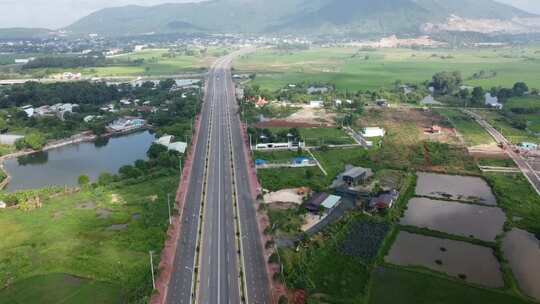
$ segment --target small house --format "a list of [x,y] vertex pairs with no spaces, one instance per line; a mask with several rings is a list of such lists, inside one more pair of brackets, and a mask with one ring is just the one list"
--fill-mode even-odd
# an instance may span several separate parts
[[35,112],[35,108],[34,107],[30,105],[26,105],[21,108],[21,110],[25,112],[27,116],[27,117],[31,118],[30,117],[34,116]]
[[490,95],[492,94],[488,92],[488,93],[485,94],[485,105],[487,106],[501,110],[502,110],[503,106],[500,102],[499,103],[498,97]]
[[315,101],[310,101],[310,103],[309,107],[312,108],[322,108],[324,106],[324,102],[319,100]]
[[342,179],[347,185],[351,186],[358,185],[366,181],[371,177],[373,176],[373,174],[372,170],[368,168],[356,167],[351,167],[342,174]]
[[523,149],[531,151],[533,150],[537,150],[539,146],[538,144],[529,142],[524,142],[519,145],[519,146]]
[[0,201],[0,209],[3,209],[7,208],[7,204],[3,201]]
[[330,196],[326,193],[315,193],[304,205],[305,208],[311,212],[316,213],[320,211],[322,203]]
[[169,151],[176,151],[182,154],[184,154],[187,148],[187,143],[178,141],[179,142],[174,142],[174,136],[170,135],[164,135],[158,139],[153,143],[157,144],[162,145],[168,148]]
[[377,98],[376,103],[379,107],[388,108],[390,106],[387,100],[385,99],[378,99]]
[[339,196],[333,195],[329,195],[321,204],[321,206],[326,210],[324,211],[329,212],[336,208],[341,202],[342,198]]
[[375,197],[371,198],[370,202],[369,203],[369,208],[372,210],[383,210],[392,208],[393,206],[396,202],[399,197],[399,192],[395,190],[393,190],[389,192],[385,192]]
[[383,137],[385,134],[385,130],[381,128],[377,127],[365,127],[362,132],[362,136],[367,138],[378,137]]
[[435,98],[431,95],[429,95],[425,97],[419,102],[423,105],[441,105],[442,103],[434,99]]
[[440,134],[442,133],[442,129],[441,127],[437,125],[434,125],[432,126],[426,130],[428,132],[426,133],[436,134]]

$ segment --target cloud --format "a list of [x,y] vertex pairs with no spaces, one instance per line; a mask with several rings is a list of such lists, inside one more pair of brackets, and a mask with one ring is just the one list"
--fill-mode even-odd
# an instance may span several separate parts
[[0,28],[5,27],[41,27],[54,29],[63,27],[97,10],[107,7],[130,5],[129,4],[150,6],[165,3],[176,3],[202,1],[200,0],[0,0]]

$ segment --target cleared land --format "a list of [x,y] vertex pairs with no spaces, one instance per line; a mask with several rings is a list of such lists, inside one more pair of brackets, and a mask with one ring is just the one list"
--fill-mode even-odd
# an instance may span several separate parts
[[[496,86],[510,87],[518,80],[524,81],[532,87],[540,87],[537,72],[540,68],[540,55],[535,47],[520,48],[516,47],[468,50],[432,50],[392,49],[360,50],[356,48],[349,47],[345,48],[317,48],[299,51],[260,50],[255,53],[243,56],[234,63],[236,70],[259,73],[254,82],[267,89],[278,89],[288,84],[306,81],[313,82],[332,82],[340,90],[376,89],[393,85],[395,81],[400,80],[405,83],[420,83],[431,78],[435,73],[443,71],[461,71],[467,85],[480,85],[487,89]],[[481,79],[474,79],[473,74],[488,70],[492,76]]]
[[[120,295],[127,301],[141,298],[150,294],[151,282],[148,260],[148,250],[154,250],[157,258],[164,242],[168,221],[166,197],[168,193],[173,193],[177,185],[177,176],[157,178],[141,183],[113,188],[99,188],[86,190],[72,195],[55,197],[44,201],[41,208],[26,212],[14,209],[0,211],[0,229],[5,234],[0,240],[0,285],[9,287],[0,292],[0,299],[9,298],[15,302],[26,303],[32,299],[49,299],[48,303],[84,303],[80,298],[92,295],[91,299],[105,299],[99,303],[106,303],[111,296],[116,300]],[[64,279],[48,276],[52,274],[64,274],[84,278],[79,285],[64,291]],[[33,284],[47,286],[28,293],[29,287],[25,280]]]
[[482,145],[495,144],[495,142],[489,134],[477,123],[469,116],[457,109],[447,109],[436,109],[436,112],[447,117],[450,122],[457,131],[462,137],[465,144],[469,147]]

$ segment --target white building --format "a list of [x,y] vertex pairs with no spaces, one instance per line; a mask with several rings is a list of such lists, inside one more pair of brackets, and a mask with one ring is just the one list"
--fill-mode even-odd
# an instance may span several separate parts
[[29,105],[25,106],[24,105],[21,109],[26,113],[27,117],[31,117],[34,116],[35,112],[35,108],[33,106]]
[[488,92],[488,93],[485,94],[485,105],[501,110],[503,107],[503,105],[498,101],[498,97],[490,95],[492,94]]
[[367,138],[378,137],[382,137],[386,134],[384,129],[377,127],[367,127],[362,130],[362,136]]
[[7,204],[3,201],[0,201],[0,209],[3,209],[7,208]]
[[183,142],[174,142],[174,136],[168,135],[164,135],[155,141],[156,144],[159,144],[165,146],[170,150],[180,152],[178,153],[184,154],[187,148],[187,143]]
[[310,101],[310,103],[309,107],[312,108],[323,108],[324,104],[324,102],[322,101]]

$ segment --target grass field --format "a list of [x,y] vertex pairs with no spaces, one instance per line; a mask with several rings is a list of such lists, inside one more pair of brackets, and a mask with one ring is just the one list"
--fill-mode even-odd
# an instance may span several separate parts
[[526,97],[513,98],[508,101],[505,106],[510,110],[515,109],[525,109],[531,113],[521,114],[517,116],[527,121],[527,129],[535,133],[540,134],[540,96],[528,96]]
[[120,286],[113,284],[99,282],[62,274],[49,274],[31,277],[20,281],[14,284],[4,291],[0,291],[0,304],[15,304],[38,303],[66,303],[89,304],[97,303],[108,304],[115,304],[122,303],[123,300]]
[[[307,81],[314,82],[334,82],[338,90],[374,89],[391,86],[397,79],[407,83],[421,83],[430,79],[436,72],[460,70],[467,85],[480,85],[487,89],[496,86],[511,87],[516,81],[525,81],[531,87],[540,87],[540,80],[537,76],[537,72],[540,68],[540,55],[535,47],[525,48],[505,48],[474,50],[428,50],[394,49],[360,50],[356,48],[316,48],[304,51],[286,52],[265,49],[239,58],[234,65],[237,70],[258,73],[255,83],[269,89],[279,89],[287,84]],[[472,75],[483,70],[498,73],[494,77],[486,79],[471,79]]]
[[[355,142],[344,130],[336,128],[299,128],[298,130],[303,141],[305,141],[307,146],[335,145],[343,145],[354,144]],[[268,128],[273,134],[277,134],[284,131],[289,130],[286,128]]]
[[526,301],[501,292],[468,286],[456,281],[417,272],[399,269],[392,267],[378,267],[372,273],[372,280],[370,284],[370,304],[433,304],[476,303],[509,304],[513,304],[530,303]]
[[[220,54],[213,51],[209,52],[205,55],[187,56],[189,55],[179,55],[171,58],[162,56],[168,53],[168,49],[152,49],[118,56],[111,59],[115,62],[112,66],[98,67],[59,69],[54,68],[48,69],[34,69],[27,72],[34,75],[60,74],[67,71],[72,72],[79,72],[88,77],[103,77],[112,76],[116,77],[129,76],[150,76],[175,75],[187,72],[197,72],[210,66],[211,64]],[[130,62],[144,58],[144,63],[139,66],[133,66]]]
[[254,151],[254,159],[259,159],[264,160],[269,163],[288,163],[297,157],[312,157],[308,153],[304,152],[290,151],[271,151],[267,152],[259,151]]
[[[71,195],[52,198],[43,202],[43,207],[29,212],[13,209],[0,211],[0,229],[5,234],[0,240],[0,286],[11,286],[6,290],[0,291],[0,299],[9,296],[16,301],[28,303],[25,297],[30,296],[35,298],[55,296],[52,292],[59,292],[58,297],[65,297],[76,290],[61,292],[56,290],[63,288],[62,281],[46,277],[36,278],[33,282],[41,281],[50,288],[44,289],[36,289],[34,294],[29,295],[18,288],[28,288],[23,280],[53,274],[66,274],[91,280],[80,286],[82,292],[106,299],[112,294],[116,299],[120,293],[127,300],[139,300],[149,295],[151,291],[151,282],[148,261],[148,250],[154,250],[157,258],[163,245],[168,224],[166,197],[168,193],[174,193],[177,185],[177,176],[158,178],[134,185],[122,186],[118,188],[96,188]],[[59,298],[48,303],[79,303],[79,297],[73,297],[61,302]],[[100,284],[94,283],[96,281],[114,285],[114,292]]]
[[505,211],[509,220],[518,227],[529,231],[533,233],[540,234],[540,198],[530,185],[526,178],[521,174],[484,173],[485,177],[496,195],[498,203]]
[[475,121],[467,115],[460,111],[456,109],[450,109],[437,109],[436,111],[442,115],[448,118],[448,119],[463,138],[464,142],[468,147],[487,144],[493,144],[495,143],[492,137]]
[[275,191],[287,188],[308,187],[317,190],[322,190],[329,186],[325,177],[318,167],[304,167],[302,168],[290,168],[268,169],[258,170],[257,175],[263,188],[271,191]]

